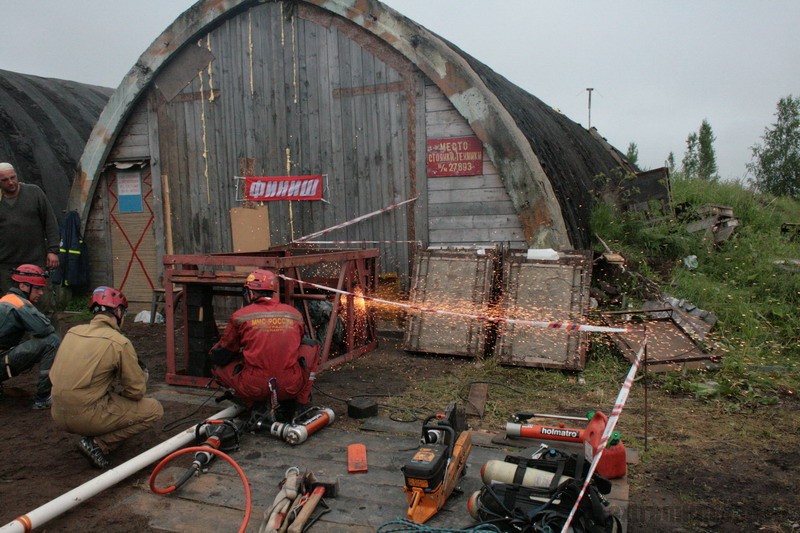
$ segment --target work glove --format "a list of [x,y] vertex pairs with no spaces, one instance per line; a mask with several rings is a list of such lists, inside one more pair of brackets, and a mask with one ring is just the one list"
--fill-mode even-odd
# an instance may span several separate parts
[[218,366],[223,366],[229,363],[238,353],[221,347],[213,347],[209,352],[209,359],[212,364]]

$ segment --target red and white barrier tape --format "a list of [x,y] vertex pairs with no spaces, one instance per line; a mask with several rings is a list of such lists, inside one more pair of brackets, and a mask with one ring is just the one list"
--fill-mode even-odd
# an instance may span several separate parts
[[403,240],[354,240],[350,241],[342,240],[336,240],[334,241],[302,241],[306,244],[331,244],[338,245],[342,244],[346,245],[353,244],[384,244],[407,243],[413,243],[421,245],[421,241]]
[[567,533],[570,525],[575,515],[599,462],[626,402],[637,372],[641,364],[647,343],[647,336],[646,332],[641,346],[623,384],[607,422],[599,444],[598,449],[594,456],[589,470],[583,485],[574,505],[561,531],[563,533]]
[[622,333],[633,331],[628,329],[588,325],[570,322],[554,322],[534,321],[501,317],[495,317],[487,315],[476,315],[408,304],[381,299],[353,293],[305,281],[298,280],[284,275],[278,274],[283,279],[324,290],[365,300],[427,313],[457,317],[469,319],[482,320],[494,323],[506,323],[532,326],[545,329],[550,329],[587,332]]
[[299,238],[292,241],[293,243],[304,242],[317,237],[334,230],[342,228],[367,219],[377,215],[388,211],[408,203],[415,201],[417,197],[394,204],[370,213],[363,215],[342,223],[322,230]]

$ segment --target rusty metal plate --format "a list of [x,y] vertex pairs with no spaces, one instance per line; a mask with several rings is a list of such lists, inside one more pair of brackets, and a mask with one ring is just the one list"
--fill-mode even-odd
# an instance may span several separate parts
[[[527,259],[525,251],[508,251],[503,258],[502,296],[500,303],[501,312],[509,318],[534,321],[584,322],[588,312],[592,262],[590,251],[573,251],[560,253],[560,259],[553,261]],[[503,323],[498,331],[494,354],[499,362],[505,365],[576,370],[584,369],[588,340],[587,333],[544,329],[528,325],[512,323]]]
[[[409,299],[413,306],[446,310],[471,315],[485,315],[491,296],[492,279],[497,256],[495,250],[456,249],[419,251],[415,255],[412,286]],[[487,335],[487,324],[485,320],[434,314],[425,312],[415,312],[407,318],[403,349],[416,352],[473,357],[484,357]]]
[[[645,364],[650,372],[661,372],[685,369],[709,368],[715,366],[723,357],[714,344],[705,339],[704,335],[698,335],[698,331],[690,329],[686,321],[686,315],[673,309],[668,312],[655,312],[651,310],[635,310],[625,314],[619,313],[603,315],[604,322],[611,327],[626,327],[636,330],[629,333],[616,333],[611,336],[612,340],[629,362],[633,363],[642,343],[645,330],[648,340]],[[633,323],[630,318],[638,315],[639,319]]]

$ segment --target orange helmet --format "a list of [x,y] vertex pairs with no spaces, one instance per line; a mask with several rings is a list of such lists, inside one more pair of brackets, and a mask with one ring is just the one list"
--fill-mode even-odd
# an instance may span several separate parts
[[89,304],[89,309],[94,311],[99,307],[111,310],[122,306],[126,311],[128,304],[127,300],[123,293],[113,287],[99,286],[93,292]]
[[24,264],[12,270],[12,280],[21,283],[26,283],[38,287],[45,287],[47,283],[47,275],[41,267],[31,264]]
[[267,291],[278,292],[278,278],[276,274],[269,270],[259,269],[250,273],[247,278],[244,286],[255,291]]

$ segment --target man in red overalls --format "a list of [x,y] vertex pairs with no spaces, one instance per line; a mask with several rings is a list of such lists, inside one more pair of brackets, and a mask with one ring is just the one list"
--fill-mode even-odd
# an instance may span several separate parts
[[313,377],[319,363],[318,347],[302,343],[304,328],[303,316],[294,308],[278,301],[278,277],[274,272],[267,270],[255,270],[249,274],[244,285],[244,298],[247,305],[232,314],[222,337],[209,353],[212,364],[212,374],[218,383],[233,390],[233,395],[249,407],[256,403],[270,400],[272,390],[277,391],[277,401],[295,401],[300,407],[310,402]]

